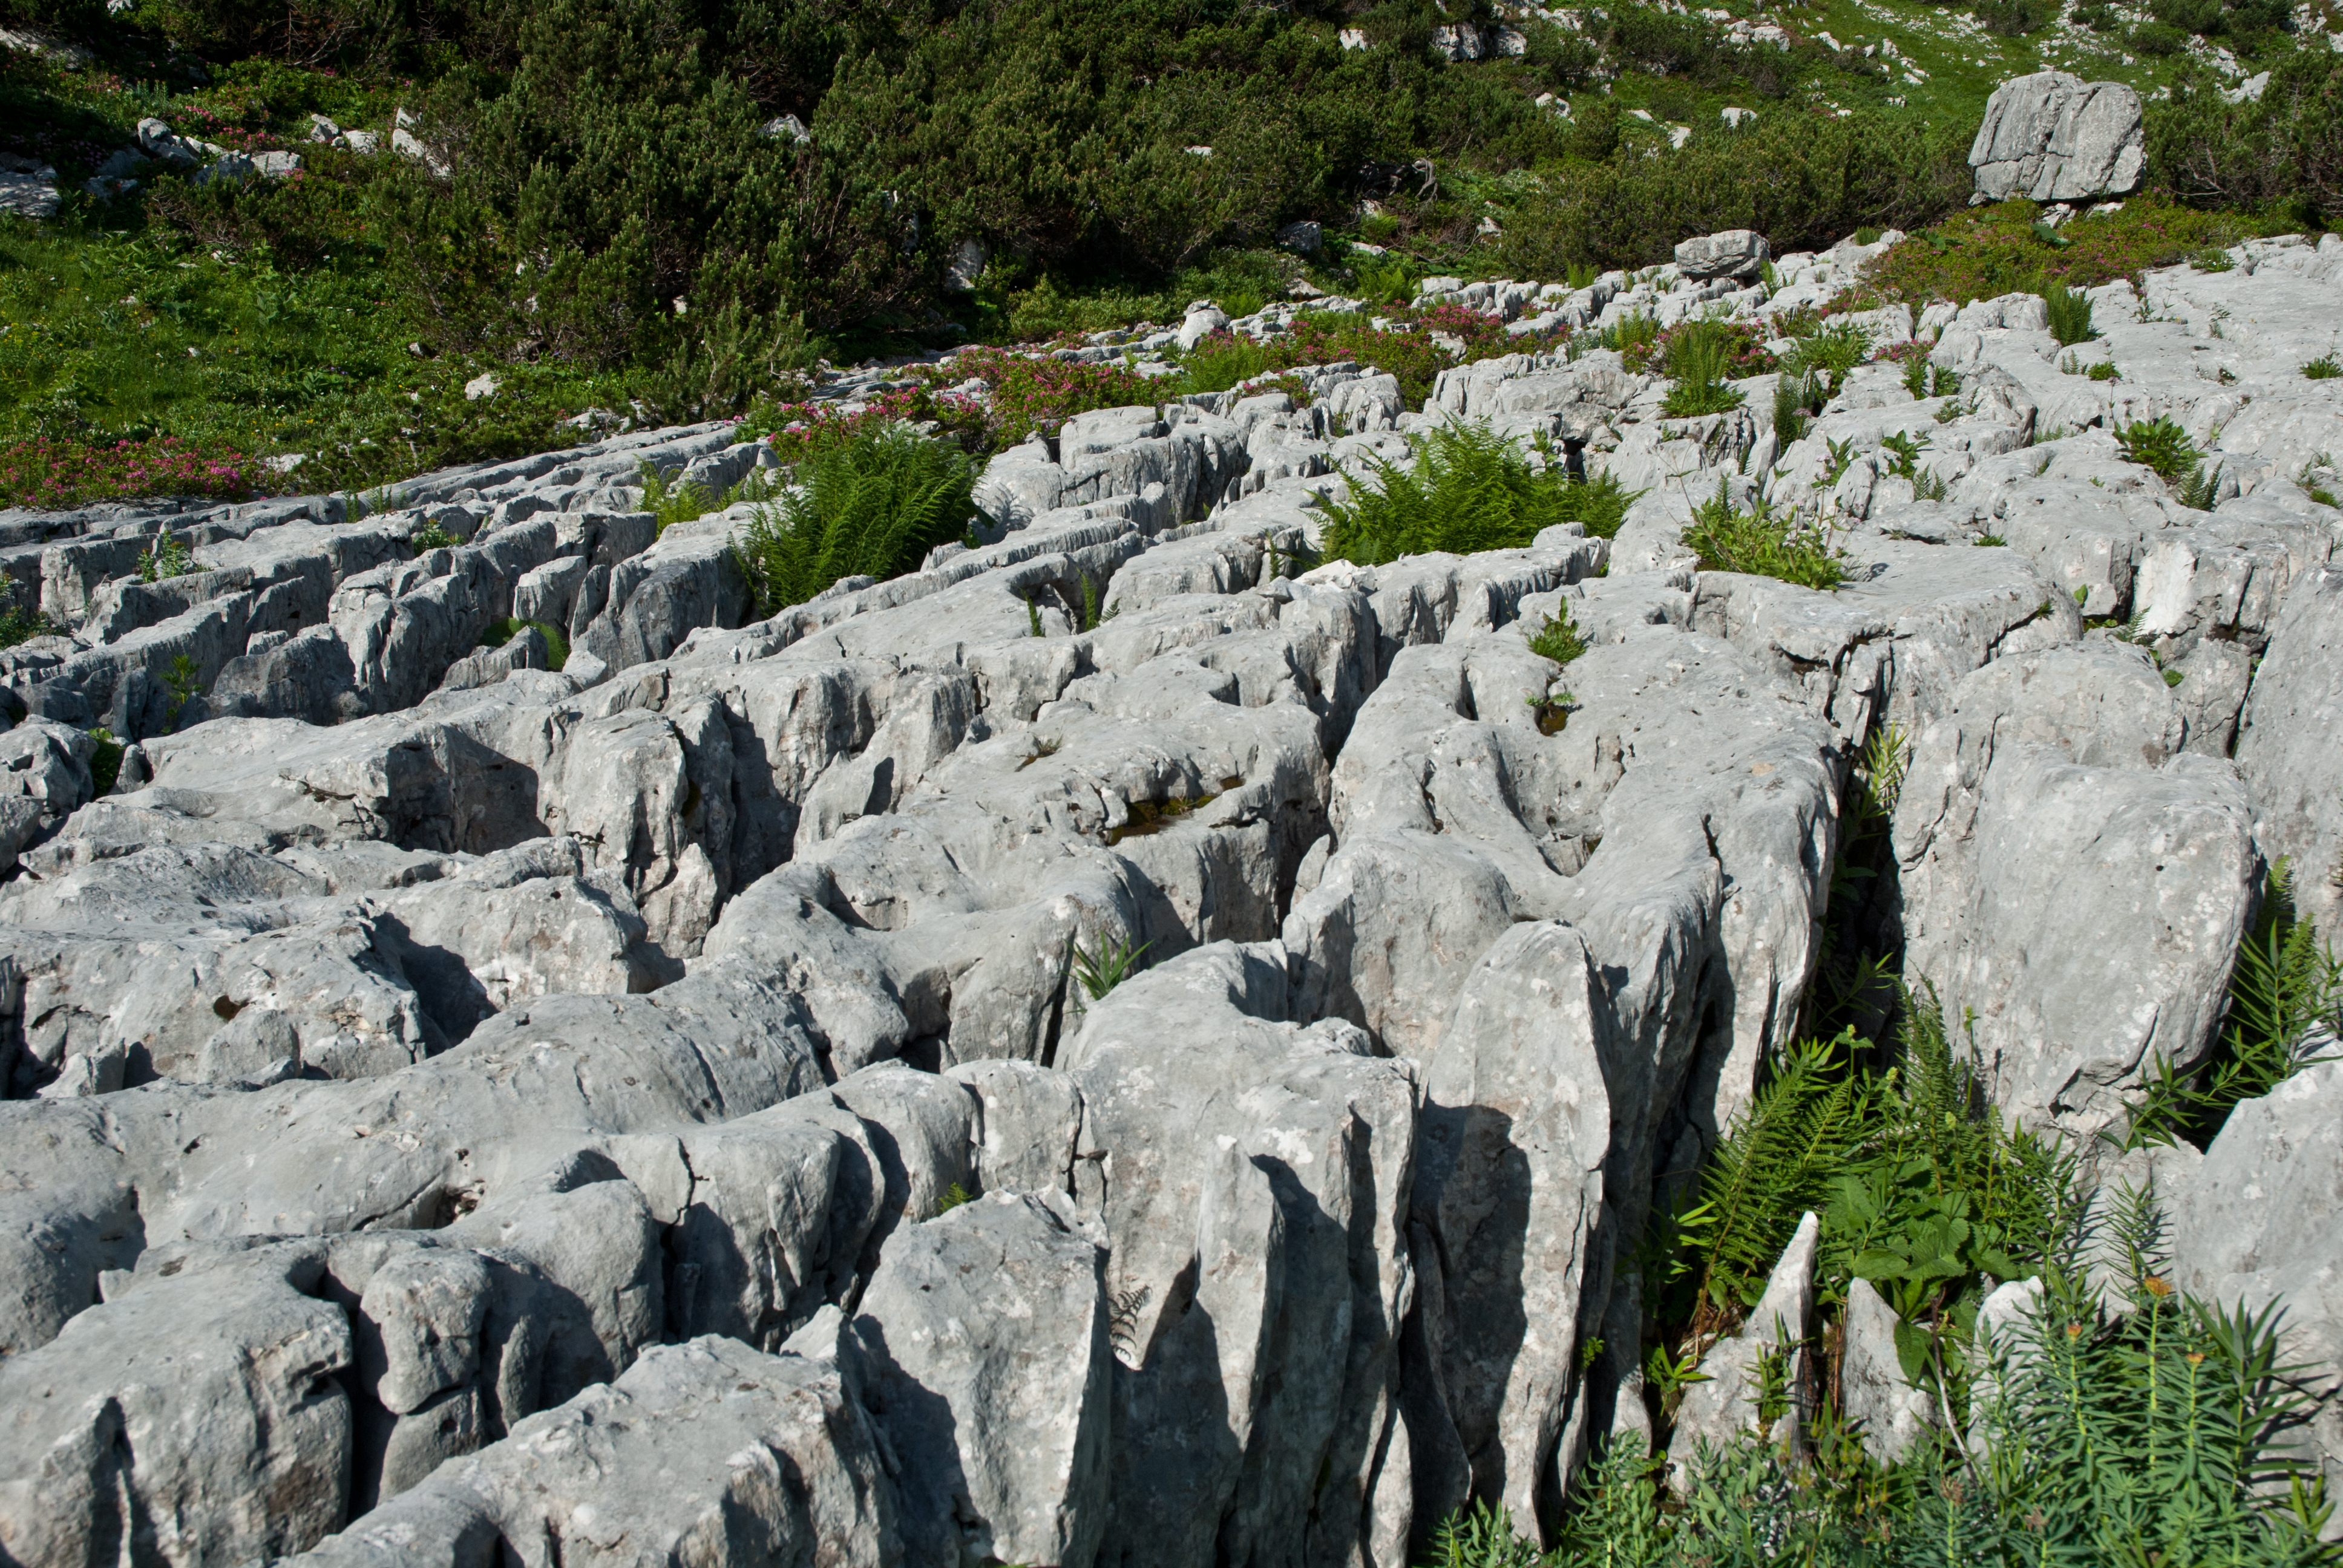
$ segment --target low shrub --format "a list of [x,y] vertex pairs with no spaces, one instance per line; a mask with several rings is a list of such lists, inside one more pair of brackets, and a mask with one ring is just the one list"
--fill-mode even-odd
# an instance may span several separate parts
[[1850,561],[1832,545],[1820,525],[1802,524],[1790,515],[1775,516],[1762,499],[1752,511],[1734,508],[1723,480],[1715,496],[1695,508],[1694,521],[1683,531],[1684,543],[1697,553],[1699,569],[1765,576],[1796,585],[1828,591],[1844,585]]
[[958,381],[978,377],[989,384],[990,395],[981,417],[981,447],[995,449],[1020,442],[1034,432],[1053,436],[1069,417],[1102,408],[1158,404],[1172,387],[1117,364],[1091,365],[1020,355],[996,348],[973,348],[962,351],[950,362],[950,375]]
[[1216,393],[1232,389],[1243,381],[1263,374],[1272,368],[1270,352],[1252,337],[1221,330],[1202,340],[1182,359],[1182,375],[1174,391],[1181,394]]
[[959,448],[899,426],[811,451],[796,466],[796,484],[777,501],[759,504],[735,543],[734,549],[764,615],[809,599],[846,576],[890,578],[914,568],[930,548],[962,537],[973,512],[974,464]]
[[1516,443],[1480,425],[1454,423],[1414,437],[1415,460],[1407,469],[1384,460],[1376,462],[1372,483],[1356,483],[1349,503],[1325,500],[1324,556],[1369,565],[1389,563],[1403,556],[1438,551],[1461,553],[1525,547],[1546,527],[1578,521],[1590,535],[1614,535],[1633,498],[1607,475],[1591,484],[1570,476],[1554,453],[1543,469],[1534,468]]
[[1547,615],[1537,631],[1527,638],[1532,653],[1565,666],[1585,654],[1588,647],[1566,604],[1560,617]]
[[1599,161],[1566,161],[1546,174],[1541,189],[1513,207],[1500,245],[1500,263],[1513,276],[1564,277],[1574,262],[1628,268],[1667,260],[1681,238],[1735,227],[1764,232],[1778,252],[1828,246],[1864,224],[1912,229],[1961,206],[1973,186],[1966,163],[1969,129],[1924,126],[1910,118],[1861,109],[1844,120],[1822,111],[1802,114],[1785,107],[1738,131],[1695,136],[1682,150],[1653,152],[1622,142]]
[[66,508],[100,500],[169,497],[206,497],[240,500],[265,492],[269,473],[257,460],[236,450],[212,449],[166,437],[149,440],[103,442],[37,438],[0,447],[0,503],[36,508]]
[[25,601],[28,596],[23,587],[6,579],[0,579],[6,582],[8,591],[5,599],[0,601],[0,649],[15,647],[34,638],[55,635],[60,630],[44,612]]
[[2156,182],[2190,203],[2234,209],[2268,211],[2288,226],[2330,223],[2343,213],[2343,59],[2320,41],[2279,48],[2271,58],[2269,80],[2258,99],[2231,103],[2225,95],[2226,80],[2202,65],[2185,65],[2174,79],[2168,97],[2146,106],[2145,132],[2150,174]]
[[1967,302],[2017,292],[2043,292],[2046,282],[2079,289],[2140,276],[2149,269],[2176,265],[2209,246],[2226,246],[2253,236],[2287,231],[2283,216],[2203,212],[2151,191],[2127,198],[2118,212],[2081,214],[2053,231],[2055,244],[2035,234],[2036,208],[2022,199],[1950,214],[1924,232],[1914,234],[1867,263],[1849,304]]
[[1846,375],[1871,357],[1870,333],[1855,322],[1841,321],[1816,322],[1793,337],[1793,347],[1778,361],[1785,377],[1811,377],[1820,400],[1835,394],[1844,384]]
[[2137,421],[2118,426],[2113,433],[2126,460],[2147,467],[2166,481],[2178,480],[2199,464],[2201,457],[2184,428],[2166,416],[2148,421]]

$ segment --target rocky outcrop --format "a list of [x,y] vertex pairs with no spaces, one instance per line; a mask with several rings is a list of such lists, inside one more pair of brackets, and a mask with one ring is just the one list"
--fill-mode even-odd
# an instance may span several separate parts
[[[0,566],[73,631],[0,653],[0,1549],[19,1563],[580,1559],[1410,1563],[1471,1496],[1548,1541],[1589,1458],[1668,1424],[1644,1393],[1643,1238],[1801,1031],[1841,936],[1896,955],[1973,1033],[1995,1101],[2046,1133],[2116,1133],[2143,1078],[2208,1049],[2235,949],[2282,857],[2308,910],[2331,924],[2331,508],[2301,482],[2343,410],[2286,367],[2324,348],[2343,242],[2251,241],[2225,273],[2171,268],[2101,292],[2117,383],[2066,373],[2034,296],[1848,316],[1883,348],[1964,377],[1960,392],[1915,397],[1897,362],[1855,366],[1803,433],[1774,429],[1764,380],[1734,415],[1668,418],[1660,377],[1537,335],[1715,310],[1765,326],[1834,297],[1878,246],[1772,256],[1756,235],[1717,235],[1663,268],[1567,286],[1431,279],[1423,295],[1521,327],[1524,349],[1443,371],[1424,410],[1365,366],[1307,366],[1286,384],[1083,415],[990,459],[971,532],[908,573],[762,616],[730,556],[736,509],[654,525],[641,469],[719,494],[770,457],[722,426],[655,432],[411,480],[373,518],[347,497],[0,518]],[[1319,564],[1322,511],[1443,419],[1479,421],[1643,493],[1612,539],[1564,524],[1517,549]],[[2177,1275],[2195,1288],[2318,1302],[2324,1244],[2238,1211],[2253,1183],[2318,1176],[2322,1068],[2236,1113],[2196,1177],[2170,1159]],[[1674,1454],[1805,1416],[1817,1355],[1810,1224],[1674,1416]],[[1715,496],[1828,529],[1848,575],[1834,593],[1701,568],[1683,537],[1694,504]],[[1903,1380],[1893,1310],[1866,1286],[1851,1297],[1839,1388],[1883,1455],[1943,1416]],[[2123,457],[2109,427],[2162,416],[2187,428],[2225,478],[2187,495]],[[1847,849],[1855,762],[1905,764],[1884,839]],[[1564,669],[1531,649],[1550,617],[1588,645]],[[537,630],[478,648],[507,615],[566,634],[567,662]],[[2030,181],[2090,162],[2046,133]],[[1286,307],[1190,328],[1277,333]],[[1174,330],[1067,353],[1171,352]],[[196,569],[143,580],[165,542]],[[825,387],[850,407],[888,369]]]
[[2050,71],[2004,82],[1992,95],[1968,158],[1979,198],[1997,201],[2015,196],[2039,201],[2092,200],[2126,195],[2137,187],[2145,166],[2141,106],[2136,90],[2118,83],[2085,83],[2067,73]]

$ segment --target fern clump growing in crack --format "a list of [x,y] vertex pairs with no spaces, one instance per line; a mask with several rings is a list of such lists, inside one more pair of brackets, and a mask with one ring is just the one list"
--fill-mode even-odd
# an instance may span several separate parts
[[798,465],[795,485],[776,499],[758,503],[733,548],[763,614],[804,602],[848,576],[890,578],[913,569],[930,548],[961,537],[972,514],[973,464],[960,450],[898,426],[809,452]]
[[1615,536],[1636,493],[1626,492],[1608,473],[1590,482],[1568,473],[1558,453],[1545,452],[1544,467],[1534,467],[1516,442],[1479,424],[1443,426],[1413,438],[1414,460],[1408,467],[1380,459],[1349,502],[1320,501],[1326,517],[1322,556],[1372,566],[1432,551],[1468,552],[1527,547],[1543,528],[1575,521],[1592,537]]

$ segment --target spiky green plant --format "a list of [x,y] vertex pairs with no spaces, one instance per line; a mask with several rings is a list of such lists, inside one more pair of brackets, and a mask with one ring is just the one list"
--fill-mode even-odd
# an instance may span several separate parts
[[2040,292],[2046,307],[2048,328],[2057,343],[2068,347],[2098,337],[2093,323],[2093,306],[2087,295],[2068,289],[2063,283],[2054,283]]
[[973,465],[962,451],[899,425],[811,451],[798,465],[795,486],[776,501],[759,503],[733,547],[764,614],[808,600],[847,576],[889,578],[914,568],[930,548],[960,538],[972,513]]
[[646,460],[639,468],[639,484],[643,493],[639,506],[655,518],[655,531],[660,533],[677,522],[694,520],[717,508],[717,498],[699,481],[674,482],[666,473]]
[[2298,914],[2292,893],[2292,865],[2283,859],[2271,868],[2257,920],[2240,943],[2229,981],[2224,1020],[2214,1051],[2203,1064],[2182,1070],[2167,1058],[2157,1058],[2131,1118],[2128,1145],[2210,1142],[2237,1102],[2266,1094],[2306,1066],[2332,1058],[2332,1042],[2343,1030],[2343,963]]
[[2343,377],[2343,359],[2331,351],[2300,366],[2300,374],[2307,378],[2317,380]]
[[1590,483],[1571,476],[1554,453],[1542,469],[1534,468],[1519,445],[1483,425],[1467,423],[1443,426],[1413,438],[1414,460],[1406,469],[1383,459],[1373,463],[1372,480],[1354,484],[1351,501],[1321,500],[1326,518],[1322,556],[1379,565],[1410,555],[1438,551],[1468,552],[1525,547],[1544,528],[1575,521],[1597,538],[1614,536],[1634,496],[1606,473]]
[[1568,605],[1564,604],[1559,617],[1547,615],[1537,631],[1529,637],[1528,643],[1532,653],[1565,666],[1584,654],[1588,646],[1576,625]]
[[1784,375],[1813,377],[1833,395],[1843,386],[1846,375],[1867,359],[1871,349],[1871,335],[1854,322],[1839,321],[1815,327],[1794,340],[1794,346],[1779,361]]
[[5,590],[5,598],[0,602],[0,649],[11,648],[34,638],[56,634],[59,629],[44,612],[24,601],[28,596],[24,587],[11,579],[0,578],[0,590]]
[[455,548],[464,542],[438,523],[433,522],[413,531],[408,537],[409,547],[418,556],[432,549]]
[[1801,523],[1792,515],[1776,516],[1763,498],[1749,511],[1733,507],[1725,482],[1721,478],[1716,495],[1695,508],[1694,522],[1684,530],[1683,542],[1698,554],[1700,569],[1766,576],[1796,585],[1828,591],[1844,585],[1850,562],[1818,527]]
[[1726,412],[1743,406],[1746,397],[1728,382],[1734,348],[1725,326],[1706,320],[1684,323],[1669,338],[1664,366],[1673,383],[1662,407],[1669,417],[1691,417]]
[[568,648],[567,638],[561,630],[548,622],[540,620],[525,620],[513,617],[505,617],[490,623],[483,631],[478,642],[479,648],[502,648],[527,628],[533,627],[538,630],[547,649],[548,668],[558,671],[565,667]]
[[1071,950],[1070,964],[1071,973],[1091,1002],[1102,1000],[1120,984],[1144,967],[1140,961],[1151,942],[1132,943],[1127,940],[1113,948],[1107,947],[1102,939],[1095,952],[1078,944]]

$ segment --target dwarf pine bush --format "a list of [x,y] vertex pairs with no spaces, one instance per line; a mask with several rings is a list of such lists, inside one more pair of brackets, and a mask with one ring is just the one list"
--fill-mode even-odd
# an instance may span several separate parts
[[974,467],[965,453],[900,426],[811,452],[798,465],[795,486],[776,500],[758,505],[733,548],[764,614],[809,599],[846,576],[889,578],[913,568],[930,548],[961,537],[973,513]]
[[1544,528],[1573,521],[1582,524],[1590,536],[1614,536],[1634,497],[1607,474],[1589,482],[1570,475],[1555,454],[1542,470],[1534,467],[1516,443],[1480,424],[1443,426],[1414,438],[1415,460],[1407,467],[1378,460],[1371,481],[1358,485],[1350,502],[1321,501],[1327,518],[1323,556],[1380,565],[1411,554],[1523,548]]

